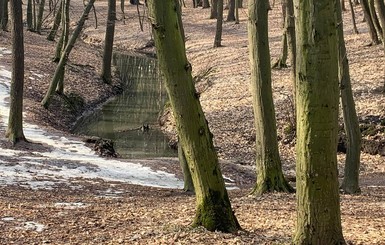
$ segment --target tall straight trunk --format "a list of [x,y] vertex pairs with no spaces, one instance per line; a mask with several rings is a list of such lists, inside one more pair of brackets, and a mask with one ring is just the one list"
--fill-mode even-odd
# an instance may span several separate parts
[[57,31],[61,21],[62,11],[62,2],[60,2],[59,8],[57,14],[56,12],[54,23],[48,36],[47,35],[47,40],[52,41],[54,41]]
[[212,138],[209,128],[199,101],[199,97],[195,89],[191,73],[191,65],[187,60],[184,42],[181,33],[178,18],[180,14],[178,0],[163,1],[153,0],[148,0],[149,13],[151,24],[153,28],[154,38],[160,67],[165,79],[166,87],[170,100],[177,126],[178,133],[186,158],[191,173],[196,194],[196,215],[194,221],[194,226],[202,226],[211,231],[234,232],[240,228],[239,224],[232,210],[230,202],[218,162],[217,156],[213,145]]
[[23,25],[22,20],[23,16],[22,11],[22,4],[20,0],[10,0],[10,7],[12,19],[11,35],[12,37],[12,78],[10,90],[10,107],[8,125],[6,133],[6,137],[14,144],[20,141],[25,141],[25,138],[22,125],[23,120],[22,116],[23,106],[23,97],[24,75],[24,56]]
[[38,14],[37,21],[36,32],[39,34],[41,34],[41,29],[43,21],[43,17],[45,4],[45,0],[40,0]]
[[355,14],[352,0],[349,0],[349,4],[351,12],[352,21],[353,29],[354,33],[357,34],[359,33],[356,25]]
[[218,14],[217,9],[218,11],[217,5],[218,7],[218,1],[220,0],[211,0],[211,6],[210,19],[216,19]]
[[32,6],[32,10],[33,24],[33,29],[35,32],[37,24],[37,20],[36,15],[37,17],[36,12],[36,1],[38,0],[33,0]]
[[374,0],[368,0],[370,13],[371,18],[380,40],[383,41],[382,39],[383,37],[383,31],[382,29],[376,12]]
[[285,21],[287,37],[288,44],[290,52],[290,58],[292,67],[291,71],[291,75],[293,83],[293,91],[294,99],[296,94],[295,90],[296,70],[296,41],[295,26],[294,11],[294,7],[293,0],[287,0],[286,11],[286,16]]
[[363,10],[365,19],[368,26],[370,35],[372,40],[372,44],[376,45],[379,44],[380,40],[379,39],[373,22],[371,17],[369,5],[368,0],[360,0],[361,5]]
[[77,26],[72,35],[66,46],[64,51],[61,56],[60,60],[56,68],[53,79],[52,79],[48,90],[46,94],[41,103],[47,109],[49,105],[53,94],[54,93],[60,79],[62,75],[62,70],[64,70],[64,68],[68,59],[70,53],[84,25],[85,20],[94,4],[95,0],[90,0],[85,8],[81,17],[78,22]]
[[108,14],[106,28],[104,47],[103,58],[102,66],[101,77],[103,81],[109,84],[111,83],[111,63],[113,50],[114,34],[115,30],[116,10],[116,0],[109,0],[108,3]]
[[236,0],[229,0],[229,9],[227,17],[227,19],[225,20],[230,21],[234,21],[236,20],[235,13],[235,4]]
[[235,24],[239,24],[239,0],[235,0]]
[[285,192],[293,192],[293,188],[286,182],[283,175],[281,162],[278,149],[278,145],[275,114],[272,93],[269,44],[268,39],[268,16],[269,4],[268,0],[249,0],[248,6],[249,6],[248,36],[249,44],[249,56],[251,71],[251,90],[253,97],[254,118],[256,130],[256,162],[257,182],[251,194],[260,195],[266,192],[280,191]]
[[[382,27],[383,33],[383,41],[384,53],[385,51],[385,5],[383,0],[377,0],[375,1],[377,10],[379,15],[379,19]],[[385,90],[385,83],[384,85],[384,92]]]
[[8,0],[0,0],[0,26],[1,30],[5,31],[7,30],[8,20]]
[[217,0],[217,17],[216,28],[216,32],[214,40],[214,47],[220,47],[222,46],[221,42],[222,38],[222,34],[223,18],[223,0]]
[[353,194],[360,192],[359,183],[359,174],[361,142],[361,135],[351,86],[349,67],[343,32],[342,13],[338,0],[336,1],[337,5],[336,9],[337,17],[337,23],[340,23],[337,30],[338,34],[339,52],[339,73],[341,100],[346,136],[347,134],[347,152],[345,164],[344,178],[341,187],[345,193]]
[[33,0],[27,0],[27,30],[32,31],[34,30],[33,23],[33,11],[32,4]]
[[295,235],[293,239],[293,244],[346,244],[343,237],[341,225],[337,163],[338,109],[339,88],[338,83],[338,46],[335,9],[337,0],[295,0],[297,51],[296,81],[297,137],[296,151],[297,159],[296,165],[297,207],[297,218]]
[[202,8],[210,8],[210,4],[209,0],[203,0],[202,3]]
[[341,7],[342,11],[346,11],[345,0],[340,0],[341,2]]
[[281,3],[282,13],[283,19],[282,32],[281,47],[282,47],[280,56],[276,62],[272,65],[272,68],[276,68],[280,69],[286,67],[287,67],[286,60],[287,62],[288,51],[287,32],[286,24],[287,8],[287,0],[282,0]]

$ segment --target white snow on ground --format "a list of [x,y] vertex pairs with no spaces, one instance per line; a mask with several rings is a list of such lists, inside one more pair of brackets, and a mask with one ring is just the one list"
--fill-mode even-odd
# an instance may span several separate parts
[[[71,139],[61,136],[56,136],[49,133],[35,125],[24,123],[24,131],[26,138],[34,142],[39,142],[53,147],[53,151],[41,153],[34,152],[32,157],[21,150],[0,149],[0,185],[4,185],[17,184],[33,188],[51,188],[60,183],[70,184],[69,178],[101,179],[108,181],[116,181],[147,186],[170,188],[183,188],[183,182],[175,177],[175,175],[162,171],[154,171],[137,163],[102,158],[98,156],[81,141]],[[9,86],[11,78],[11,73],[2,66],[0,66],[0,126],[5,128],[8,121],[9,107],[8,109],[9,91]],[[0,48],[0,56],[8,52],[4,49]],[[12,161],[7,161],[8,157]],[[18,159],[16,163],[14,159]]]
[[[35,125],[24,123],[23,125],[25,137],[29,140],[35,142],[39,142],[52,147],[52,152],[33,152],[33,156],[24,151],[8,149],[0,149],[0,185],[10,185],[15,184],[36,189],[42,188],[49,189],[53,188],[58,184],[65,184],[75,188],[81,188],[72,178],[83,178],[89,181],[96,181],[96,179],[102,179],[108,181],[115,181],[146,186],[169,188],[183,188],[183,181],[176,178],[174,174],[171,174],[164,171],[155,171],[138,163],[102,158],[98,156],[89,148],[85,146],[84,142],[49,133]],[[9,87],[11,79],[11,72],[5,69],[5,67],[0,65],[0,126],[5,128],[8,121],[9,108],[8,104],[9,96]],[[225,177],[227,188],[232,189],[236,188],[232,180]],[[111,193],[101,193],[102,196],[118,197],[117,193],[111,190]],[[7,50],[0,48],[0,57],[4,54],[10,54]]]

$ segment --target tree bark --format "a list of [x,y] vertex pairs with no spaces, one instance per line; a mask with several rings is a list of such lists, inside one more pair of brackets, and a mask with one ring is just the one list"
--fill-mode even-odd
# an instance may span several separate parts
[[45,4],[45,0],[40,0],[38,14],[36,30],[35,31],[39,34],[41,34],[41,30],[43,19],[44,10]]
[[[379,20],[380,20],[383,32],[383,41],[384,53],[385,51],[385,5],[383,0],[376,0],[376,7],[379,14]],[[385,90],[385,82],[384,84],[384,92]]]
[[270,59],[268,35],[268,16],[269,4],[268,0],[249,0],[248,6],[249,6],[248,36],[249,42],[249,56],[251,71],[251,79],[255,125],[256,129],[256,160],[257,182],[251,194],[260,195],[266,192],[280,191],[281,192],[293,192],[293,189],[284,178],[278,148],[275,112],[272,95],[271,78]]
[[8,0],[0,0],[0,27],[2,31],[7,31],[8,19]]
[[368,26],[370,35],[372,40],[372,44],[376,45],[379,44],[380,40],[379,41],[378,36],[373,22],[371,17],[368,0],[361,0],[360,2],[363,10],[365,19]]
[[47,35],[47,40],[52,41],[54,41],[57,31],[61,21],[62,11],[62,2],[60,2],[59,8],[57,14],[56,12],[54,23],[48,36]]
[[216,32],[214,40],[214,48],[216,47],[220,47],[223,45],[221,44],[222,38],[222,34],[223,16],[223,0],[217,0],[217,17],[216,28]]
[[383,41],[383,31],[379,22],[376,11],[375,7],[374,0],[370,0],[368,1],[369,5],[370,15],[375,28],[380,40]]
[[351,12],[352,21],[353,29],[354,33],[357,34],[359,33],[356,25],[355,14],[353,5],[352,0],[349,0],[349,4]]
[[216,19],[218,14],[217,9],[218,11],[217,5],[218,7],[218,1],[220,0],[211,0],[211,6],[210,19]]
[[82,29],[87,16],[89,13],[92,7],[95,0],[90,0],[83,12],[82,16],[81,17],[78,22],[78,24],[76,28],[66,46],[64,51],[61,56],[60,60],[57,66],[55,71],[54,76],[51,82],[48,90],[44,98],[41,103],[45,108],[48,108],[49,104],[50,104],[51,98],[58,84],[59,80],[62,75],[62,70],[64,70],[64,68],[68,59],[70,53]]
[[184,152],[180,143],[178,143],[178,157],[183,174],[184,178],[184,186],[183,190],[187,192],[194,192],[194,187],[192,178],[191,173],[188,166],[186,158]]
[[26,140],[24,135],[22,123],[23,121],[22,113],[23,109],[23,97],[24,75],[24,59],[23,26],[22,20],[23,16],[22,11],[22,4],[20,0],[10,0],[10,7],[12,19],[11,35],[12,37],[12,79],[10,89],[10,107],[7,131],[6,132],[6,137],[14,144],[20,141],[24,141]]
[[297,218],[295,235],[293,239],[293,244],[346,244],[343,237],[341,225],[337,163],[338,106],[339,89],[338,84],[338,46],[335,9],[337,0],[310,0],[306,1],[296,0],[295,5],[297,47],[296,88],[297,94],[296,98],[297,120],[297,139],[296,150],[297,154],[296,171],[297,201]]
[[202,3],[202,8],[210,8],[210,4],[209,0],[203,0]]
[[293,83],[293,97],[295,98],[296,94],[295,90],[296,70],[296,41],[295,26],[294,11],[294,7],[293,0],[287,0],[286,11],[287,9],[285,22],[286,24],[286,29],[288,45],[289,46],[291,63],[292,64],[291,75]]
[[277,68],[279,69],[287,67],[286,60],[287,62],[288,51],[287,32],[286,20],[287,10],[287,0],[282,0],[281,3],[283,19],[282,32],[281,47],[282,47],[280,56],[277,60],[272,66],[272,68]]
[[177,0],[169,1],[148,0],[149,16],[153,30],[155,43],[160,67],[164,75],[167,90],[175,118],[180,139],[192,177],[196,194],[196,215],[193,226],[202,226],[211,231],[234,232],[240,228],[239,224],[232,210],[219,165],[216,153],[213,145],[212,138],[209,128],[199,101],[199,97],[195,89],[191,73],[191,65],[187,60],[184,42],[181,33],[178,20],[180,14]]
[[105,38],[104,49],[102,66],[101,77],[106,84],[111,84],[111,63],[113,50],[114,34],[115,30],[116,10],[116,0],[109,0],[108,3],[108,14],[106,28]]
[[337,30],[338,34],[339,52],[339,73],[341,100],[346,136],[347,134],[347,151],[345,165],[344,178],[341,187],[345,193],[353,194],[360,192],[359,181],[359,171],[361,147],[361,135],[352,91],[348,60],[347,55],[344,38],[342,18],[342,12],[338,1],[336,1],[337,5],[336,9],[337,11],[337,23],[340,23]]
[[229,9],[227,17],[227,19],[225,20],[230,21],[234,21],[236,20],[235,13],[235,4],[236,0],[229,0]]

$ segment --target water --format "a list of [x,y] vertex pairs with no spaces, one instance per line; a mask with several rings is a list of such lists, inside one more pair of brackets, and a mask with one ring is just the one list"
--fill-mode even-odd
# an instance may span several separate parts
[[[91,136],[98,136],[102,138],[110,139],[115,142],[115,149],[121,157],[128,158],[139,158],[176,156],[176,152],[169,147],[167,137],[160,131],[157,121],[159,113],[163,108],[167,95],[158,75],[157,63],[155,59],[118,54],[114,56],[114,63],[118,68],[124,87],[123,93],[119,95],[104,105],[102,109],[82,119],[75,128],[73,132]],[[143,127],[149,125],[149,130],[142,131]]]

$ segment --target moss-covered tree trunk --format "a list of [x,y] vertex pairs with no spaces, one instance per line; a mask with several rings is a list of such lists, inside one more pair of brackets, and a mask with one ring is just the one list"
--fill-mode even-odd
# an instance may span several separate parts
[[50,104],[51,98],[57,87],[60,79],[63,76],[62,71],[64,71],[64,68],[66,64],[70,53],[84,25],[84,23],[92,7],[95,0],[90,0],[85,8],[81,17],[78,22],[78,24],[66,46],[63,52],[62,53],[60,60],[57,66],[55,71],[54,76],[52,79],[47,92],[41,103],[45,108],[48,108],[49,104]]
[[257,181],[252,194],[259,195],[263,193],[277,191],[292,192],[293,188],[284,179],[278,147],[275,112],[272,95],[270,59],[268,36],[268,14],[269,4],[268,0],[249,0],[248,4],[249,8],[248,34],[249,40],[249,55],[251,71],[251,90],[253,97],[253,103],[256,133],[256,161]]
[[109,0],[108,3],[108,14],[106,28],[104,47],[102,66],[101,77],[103,81],[109,84],[111,83],[111,64],[113,48],[114,38],[115,27],[116,15],[116,0]]
[[345,193],[353,194],[360,192],[359,181],[359,171],[361,147],[361,135],[351,86],[349,67],[343,32],[342,13],[338,0],[336,3],[338,4],[336,8],[337,12],[337,23],[339,23],[338,28],[339,58],[339,75],[341,96],[341,100],[346,136],[347,134],[347,151],[345,165],[344,178],[341,187]]
[[22,124],[23,120],[22,116],[23,106],[23,97],[24,75],[24,59],[23,26],[22,20],[23,16],[22,11],[22,4],[20,0],[10,0],[10,7],[12,19],[11,33],[12,39],[12,78],[10,90],[10,107],[7,131],[6,132],[6,137],[14,144],[20,141],[25,141],[25,137],[23,132],[23,128]]
[[337,26],[335,10],[337,0],[295,0],[297,49],[297,67],[296,86],[297,96],[296,100],[297,116],[297,139],[296,150],[297,160],[296,164],[297,210],[297,218],[295,235],[293,240],[293,244],[345,244],[342,232],[341,224],[336,150],[337,150],[339,83],[338,76],[338,51]]
[[208,125],[199,101],[199,96],[195,89],[191,73],[191,65],[188,61],[185,52],[185,47],[178,20],[180,14],[178,0],[167,0],[163,1],[153,0],[148,0],[149,16],[152,25],[159,63],[160,67],[165,79],[166,87],[170,100],[177,126],[178,133],[192,177],[195,189],[197,206],[194,226],[203,226],[211,231],[219,230],[225,232],[232,232],[238,230],[240,227],[231,207],[230,201],[225,186],[212,140]]

